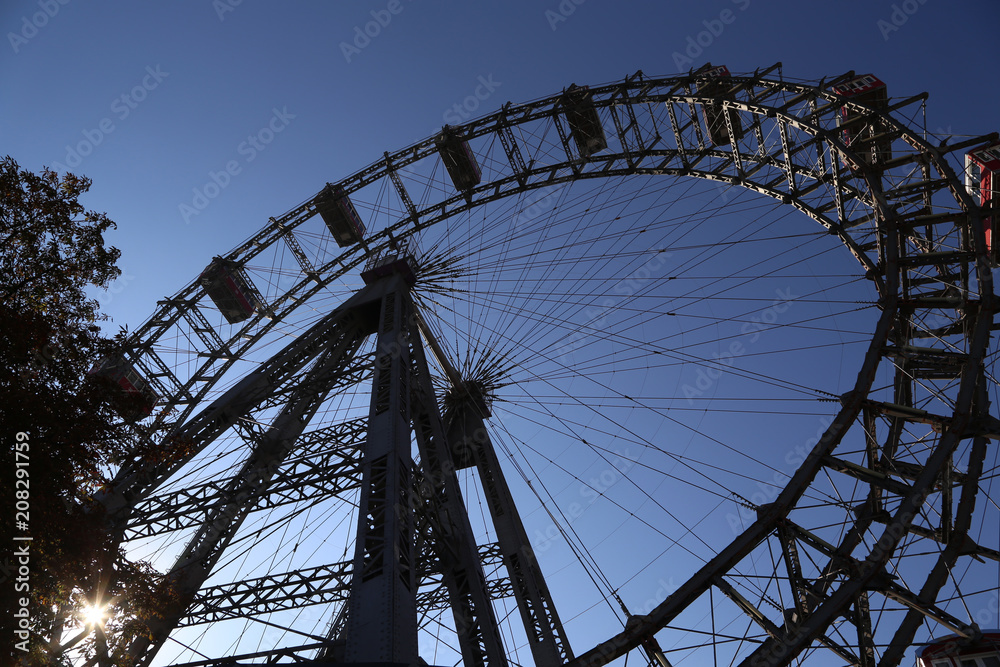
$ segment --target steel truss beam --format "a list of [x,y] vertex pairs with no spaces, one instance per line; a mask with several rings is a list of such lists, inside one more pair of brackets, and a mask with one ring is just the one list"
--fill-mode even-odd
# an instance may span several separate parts
[[[279,611],[329,603],[346,603],[350,596],[354,561],[343,561],[317,567],[296,570],[227,584],[202,588],[177,626],[182,627],[231,619],[270,614]],[[436,563],[417,559],[417,575],[421,585],[415,598],[419,613],[447,609],[450,602],[448,590],[440,579],[441,573],[427,569]],[[493,599],[513,596],[513,586],[507,577],[487,579],[487,586]],[[497,544],[479,545],[479,556],[482,568],[496,565]]]
[[[98,495],[97,500],[102,503],[114,519],[124,523],[137,499],[148,494],[238,421],[267,399],[273,391],[324,351],[343,344],[349,330],[345,313],[351,313],[355,305],[352,298],[343,306],[324,318],[255,371],[246,376],[195,417],[165,438],[166,443],[192,443],[183,456],[153,465],[139,461],[123,467],[116,477],[109,490]],[[364,296],[362,291],[354,299]]]
[[[136,639],[128,648],[128,655],[146,665],[173,627],[270,612],[298,605],[347,600],[345,613],[332,625],[343,630],[345,660],[356,662],[416,662],[417,607],[425,611],[451,606],[466,664],[502,667],[507,663],[490,599],[515,593],[511,579],[487,581],[467,516],[408,293],[402,278],[395,274],[363,290],[303,338],[281,352],[263,367],[288,369],[281,382],[259,372],[242,381],[195,421],[205,441],[194,443],[198,452],[252,405],[269,400],[279,390],[287,401],[272,425],[247,431],[246,444],[253,450],[239,474],[178,492],[151,497],[135,509],[132,528],[159,531],[202,524],[168,575],[180,598],[152,628],[153,636]],[[198,591],[241,524],[253,509],[306,500],[310,486],[329,494],[359,485],[361,489],[359,533],[354,561],[276,575]],[[369,417],[303,434],[308,419],[332,388],[346,384],[357,369],[352,360],[361,341],[374,328],[378,337]],[[171,472],[160,469],[135,475],[124,486],[148,489]],[[421,455],[416,488],[409,477],[414,463],[409,459],[411,418]],[[415,567],[414,516],[422,522],[426,558]],[[307,349],[319,357],[297,382],[290,378],[308,363]],[[510,560],[500,547],[489,547],[485,554],[496,562]],[[544,598],[540,610],[552,619],[551,599]],[[360,457],[355,453],[363,427],[367,428]]]
[[[335,390],[342,387],[353,386],[371,378],[374,359],[374,354],[358,354],[349,367],[345,368],[344,374],[336,380],[336,384],[330,389]],[[296,374],[287,377],[284,384],[278,387],[258,406],[257,410],[265,410],[282,404],[286,401],[289,394],[303,381],[304,370]]]
[[[781,631],[780,627],[771,620],[751,603],[736,589],[723,578],[719,577],[714,583],[715,587],[734,602],[741,610],[763,629],[769,637],[777,637]],[[822,644],[833,652],[841,659],[852,665],[858,665],[857,659],[849,652],[824,635],[820,640]]]
[[[255,511],[303,501],[314,501],[318,498],[329,497],[360,486],[360,465],[359,446],[364,440],[365,420],[354,420],[302,434],[297,446],[301,452],[285,461],[276,472],[267,494],[261,497],[251,511]],[[126,538],[130,539],[189,528],[201,522],[234,481],[232,477],[213,480],[167,493],[155,495],[137,504],[132,519],[126,531]]]

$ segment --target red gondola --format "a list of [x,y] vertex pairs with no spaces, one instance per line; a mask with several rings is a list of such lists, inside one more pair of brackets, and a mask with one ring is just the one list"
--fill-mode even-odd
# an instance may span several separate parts
[[[848,146],[853,146],[855,154],[868,165],[886,161],[891,158],[891,140],[886,137],[879,137],[880,130],[879,126],[863,122],[863,113],[841,107],[840,124],[843,128],[844,143]],[[841,96],[879,111],[885,111],[888,107],[887,86],[873,74],[864,74],[844,83],[833,86],[831,90]]]
[[89,372],[88,376],[105,378],[115,383],[121,388],[122,392],[132,397],[139,397],[129,402],[131,409],[121,413],[123,418],[132,421],[150,415],[159,398],[145,379],[121,356],[109,356],[99,360]]
[[[978,199],[977,203],[984,207],[1000,205],[1000,143],[974,149],[966,154],[965,163],[966,185],[971,195]],[[990,215],[983,218],[983,226],[985,237],[985,246],[992,262],[996,264],[1000,255],[994,247],[992,240],[992,228],[996,215]]]
[[199,280],[209,296],[225,317],[229,323],[238,323],[250,317],[260,306],[247,277],[236,262],[219,257],[215,257],[199,276]]

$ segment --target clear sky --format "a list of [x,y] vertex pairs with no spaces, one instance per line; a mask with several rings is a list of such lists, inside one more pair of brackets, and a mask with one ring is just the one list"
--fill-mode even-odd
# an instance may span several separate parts
[[[994,131],[997,97],[990,72],[999,48],[990,35],[1000,9],[989,0],[912,2],[919,9],[891,31],[895,3],[859,1],[831,3],[749,0],[708,2],[562,3],[529,2],[484,3],[400,1],[401,12],[359,53],[343,49],[386,3],[248,3],[176,2],[168,4],[55,2],[43,20],[39,3],[10,0],[0,10],[5,46],[0,75],[5,93],[0,101],[4,150],[29,169],[74,164],[74,147],[89,152],[72,168],[94,179],[93,204],[120,224],[107,240],[122,250],[120,291],[106,296],[106,310],[118,324],[135,326],[147,317],[153,303],[192,278],[213,254],[226,252],[271,217],[383,155],[426,137],[458,113],[485,114],[509,101],[522,102],[553,94],[573,82],[594,84],[614,81],[641,69],[652,76],[678,73],[677,53],[684,70],[710,60],[738,73],[782,62],[787,77],[812,80],[852,70],[877,73],[897,96],[929,91],[928,126],[965,135]],[[193,204],[196,193],[233,159],[241,171],[201,212],[186,219],[180,206]],[[699,54],[690,44],[728,8],[735,18]],[[248,140],[270,124],[278,109],[283,129],[258,151]],[[478,92],[487,96],[478,106],[466,100]]]
[[[162,300],[192,281],[214,255],[226,253],[265,224],[333,182],[450,124],[559,92],[568,85],[609,83],[641,70],[649,75],[673,75],[710,61],[738,74],[782,62],[784,77],[804,81],[852,71],[875,73],[897,98],[928,92],[926,128],[935,135],[974,135],[1000,130],[998,85],[1000,5],[993,0],[843,0],[719,0],[692,2],[611,2],[607,0],[513,0],[501,3],[416,0],[361,2],[210,0],[161,3],[6,0],[0,6],[0,149],[33,172],[45,167],[82,173],[95,181],[85,203],[119,223],[106,240],[121,249],[122,279],[98,296],[113,324],[135,330]],[[551,476],[551,508],[559,507],[636,611],[646,611],[738,528],[735,504],[719,508],[718,490],[695,500],[671,488],[668,474],[691,476],[661,461],[646,468],[638,449],[606,441],[608,450],[627,457],[613,466],[592,456],[577,469],[559,471],[554,461],[571,450],[532,451],[550,430],[566,434],[572,427],[549,427],[549,412],[571,395],[585,396],[595,388],[577,377],[554,397],[525,385],[507,390],[512,406],[508,445],[527,443],[515,459]],[[766,255],[780,278],[760,284],[753,298],[819,295],[825,332],[803,333],[811,348],[780,363],[804,375],[818,365],[835,372],[822,387],[832,392],[853,380],[856,364],[842,359],[856,352],[873,320],[870,312],[842,315],[818,277],[851,271],[825,257],[797,273],[788,269],[812,257],[810,247],[788,240],[791,228],[782,219],[752,232],[760,238],[783,235],[782,259]],[[579,651],[618,628],[596,594],[582,593],[584,576],[571,554],[549,530],[552,525],[519,478],[514,491],[528,498],[525,518],[572,617],[571,640]],[[763,414],[719,426],[704,414],[685,420],[670,448],[676,454],[732,471],[743,465],[731,450],[708,452],[706,434],[728,443],[744,430],[763,434],[771,424]],[[640,412],[603,394],[603,417],[581,408],[563,418],[608,435],[606,420],[646,441],[666,424],[665,412]],[[716,188],[701,186],[681,210],[710,206],[723,237],[732,241],[768,202],[740,196],[731,219]],[[533,228],[541,244],[562,225],[567,234],[584,234],[566,215],[584,219],[590,207],[570,201],[565,192],[539,205],[566,209],[549,230]],[[630,347],[622,342],[618,373],[647,398],[661,393],[655,369],[628,366]],[[631,537],[616,536],[625,508],[653,500],[663,503]],[[670,396],[679,409],[692,405],[683,387],[699,387],[696,367],[669,376]],[[750,341],[746,330],[726,332],[710,301],[690,315],[714,322],[710,340]],[[792,415],[796,443],[814,436],[830,409]],[[788,445],[766,466],[747,472],[754,480],[782,479],[791,470]],[[738,396],[744,409],[758,390],[743,377],[710,388],[710,396]],[[673,250],[672,267],[697,262],[699,244],[717,243],[698,233]],[[775,372],[763,342],[737,361],[747,372]],[[665,553],[664,533],[692,548],[691,555],[649,567]],[[665,212],[659,200],[637,198],[620,210]],[[668,336],[657,321],[640,319],[635,336]],[[511,332],[542,345],[560,343],[522,327]],[[618,206],[609,194],[587,192],[593,202]],[[773,492],[744,480],[742,495]],[[597,496],[614,486],[620,495],[613,504]],[[321,613],[309,621],[309,632],[323,632]],[[793,313],[805,322],[810,306],[804,300]],[[619,485],[626,472],[638,482],[631,490]],[[641,242],[633,237],[616,251],[634,250]],[[704,533],[705,541],[684,536],[687,529]],[[697,353],[709,358],[718,349],[701,346]],[[682,341],[693,320],[674,332]],[[583,321],[584,311],[558,316]],[[691,510],[676,522],[673,509]],[[861,299],[860,292],[848,291],[846,301]]]

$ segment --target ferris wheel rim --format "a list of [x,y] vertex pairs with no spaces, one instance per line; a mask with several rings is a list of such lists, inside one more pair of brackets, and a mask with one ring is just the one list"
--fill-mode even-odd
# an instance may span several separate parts
[[[496,199],[488,196],[473,200],[472,195],[459,193],[442,203],[421,211],[414,210],[388,227],[377,232],[359,247],[349,248],[312,275],[305,275],[294,285],[253,316],[220,347],[226,350],[247,350],[251,345],[240,346],[240,342],[255,325],[264,333],[330,283],[362,264],[370,253],[370,242],[377,239],[376,251],[387,246],[392,233],[398,238],[407,238],[428,227]],[[580,179],[648,173],[669,176],[689,176],[719,181],[757,191],[796,207],[836,234],[882,290],[877,262],[866,255],[843,229],[839,229],[796,196],[736,175],[701,172],[691,168],[630,168],[586,173],[577,169],[583,160],[577,157],[527,173],[515,174],[477,186],[473,193],[483,193],[491,189],[504,197]],[[152,353],[152,348],[171,325],[179,321],[190,306],[205,295],[197,278],[172,296],[159,302],[162,307],[132,333],[124,347],[136,359]],[[513,107],[509,103],[497,112],[452,128],[464,137],[475,138],[535,120],[556,118],[562,111],[563,92]],[[280,243],[283,236],[317,214],[315,204],[319,195],[312,196],[268,224],[223,257],[245,263],[268,248]],[[401,149],[334,183],[326,183],[349,195],[367,183],[436,153],[435,135]],[[607,94],[609,99],[597,99],[594,104],[601,109],[614,105],[621,85],[629,89],[663,87],[672,92],[655,96],[655,101],[692,99],[675,92],[696,80],[694,74],[645,80],[641,72],[618,83],[595,87],[594,94]],[[837,133],[814,126],[791,114],[772,107],[743,105],[742,109],[761,116],[778,118],[827,141],[848,158],[854,154]],[[852,105],[823,87],[822,81],[815,85],[764,79],[759,75],[733,78],[744,84],[752,82],[799,95],[812,94],[838,108]],[[876,112],[907,143],[919,150],[950,180],[958,182],[950,167],[934,147],[896,118]],[[955,187],[951,192],[966,210],[974,208],[965,188]],[[621,153],[590,157],[596,162],[632,161],[631,156]],[[165,395],[192,394],[190,381]],[[890,209],[883,200],[865,202],[874,209]],[[201,400],[214,383],[206,382],[196,394]],[[839,181],[836,186],[845,188],[861,201],[860,192]],[[529,182],[532,174],[550,174],[546,181]],[[273,305],[291,301],[276,318]],[[702,155],[725,155],[709,147],[701,150]],[[556,178],[554,174],[569,167],[570,173]],[[211,359],[199,370],[201,374],[212,364]],[[765,74],[781,67],[779,63],[765,70]],[[440,212],[435,216],[426,215],[436,209]],[[225,374],[228,365],[216,376]]]

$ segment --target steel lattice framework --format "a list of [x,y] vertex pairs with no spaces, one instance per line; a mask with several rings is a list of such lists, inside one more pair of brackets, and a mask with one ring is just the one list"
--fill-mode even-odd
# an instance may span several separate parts
[[[275,246],[285,248],[298,260],[290,281],[263,293],[264,308],[236,327],[210,325],[205,290],[196,280],[169,299],[132,335],[126,357],[166,402],[154,417],[134,427],[136,443],[193,442],[188,457],[155,465],[138,462],[124,467],[102,499],[124,540],[200,526],[170,574],[181,590],[182,604],[128,651],[146,665],[172,628],[324,602],[344,603],[327,636],[295,646],[236,657],[241,660],[413,662],[419,609],[452,607],[465,665],[507,664],[490,599],[514,596],[537,664],[597,667],[620,657],[671,625],[685,610],[714,593],[763,630],[767,639],[736,657],[741,665],[785,665],[817,647],[856,667],[895,667],[925,621],[974,640],[980,629],[946,610],[938,597],[959,559],[1000,560],[997,549],[975,543],[969,533],[989,441],[1000,437],[1000,424],[990,411],[984,368],[996,307],[983,227],[985,212],[964,188],[948,154],[992,138],[935,147],[901,119],[924,95],[892,102],[885,111],[864,107],[829,91],[854,73],[813,84],[773,79],[778,66],[732,79],[709,95],[699,93],[697,74],[655,79],[641,74],[588,90],[607,137],[607,150],[583,156],[570,128],[566,93],[512,106],[454,129],[488,167],[481,183],[463,192],[412,193],[407,169],[439,154],[433,137],[395,152],[332,185],[349,196],[375,186],[393,194],[392,221],[353,247],[325,254],[305,251],[297,230],[317,213],[318,195],[277,218],[225,256],[244,267]],[[517,513],[477,403],[471,397],[458,411],[443,415],[429,373],[416,306],[400,273],[371,283],[211,401],[213,386],[297,309],[401,242],[447,219],[513,195],[573,181],[636,175],[698,178],[746,188],[797,208],[834,235],[857,259],[878,294],[879,318],[853,385],[845,388],[836,417],[774,502],[754,507],[757,519],[657,606],[579,655],[573,654]],[[353,559],[224,585],[202,586],[242,521],[252,512],[321,496],[336,497],[350,489],[359,496],[357,551]],[[234,428],[251,452],[236,475],[191,488],[158,490],[197,453]],[[793,607],[779,611],[761,608],[734,584],[730,572],[764,549],[777,554]],[[854,481],[860,501],[839,507],[850,529],[837,534],[810,528],[800,502],[809,489],[830,477]],[[454,474],[456,450],[478,469],[498,537],[496,545],[475,545]],[[372,385],[370,416],[307,430],[308,420],[327,396],[364,381]],[[926,550],[919,581],[895,578],[886,567],[904,548]],[[884,599],[901,611],[890,642],[874,640],[872,612]],[[721,111],[736,142],[716,146],[706,139],[701,110]],[[157,350],[161,342],[181,335],[192,350],[182,365]],[[871,136],[846,146],[842,119],[845,108]],[[891,401],[872,398],[874,378],[888,367],[893,376]],[[869,145],[892,146],[889,159],[867,160],[858,154]],[[862,433],[863,450],[841,447],[848,432]],[[268,425],[253,418],[265,409],[279,412]],[[410,460],[411,438],[419,445],[420,462]],[[363,341],[375,336],[375,352],[364,352]],[[449,378],[456,388],[464,382],[451,367]],[[487,578],[502,562],[506,574]]]

